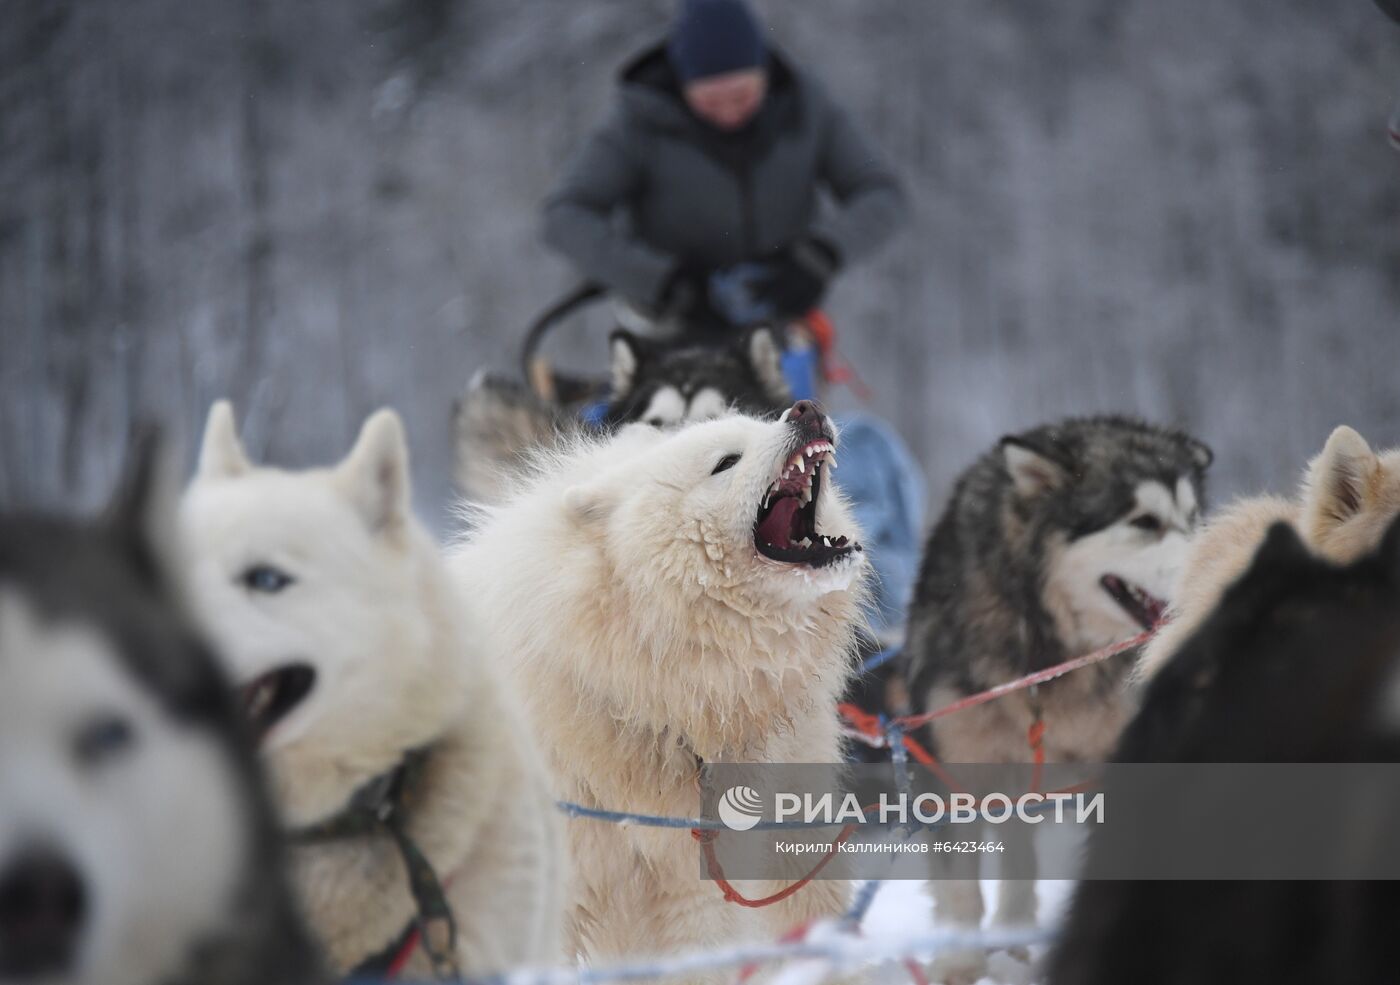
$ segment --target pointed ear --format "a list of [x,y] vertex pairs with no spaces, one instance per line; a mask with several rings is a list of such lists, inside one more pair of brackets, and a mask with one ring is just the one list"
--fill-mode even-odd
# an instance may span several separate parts
[[232,404],[226,400],[219,400],[211,406],[207,419],[198,462],[198,476],[202,478],[228,478],[244,473],[252,468],[238,437]]
[[570,487],[563,492],[564,506],[570,515],[583,523],[599,523],[605,521],[612,513],[617,505],[617,496],[610,486],[600,481],[593,481]]
[[1295,565],[1301,561],[1309,561],[1313,556],[1292,524],[1280,521],[1274,523],[1269,527],[1264,540],[1255,555],[1251,566],[1271,569],[1278,569],[1287,565]]
[[616,329],[610,334],[609,341],[611,357],[611,396],[614,401],[631,392],[635,385],[640,368],[648,356],[650,347],[645,340],[624,329]]
[[1014,437],[1004,437],[1000,444],[1006,470],[1013,482],[1018,496],[1027,499],[1042,495],[1064,485],[1068,478],[1065,468],[1049,457],[1033,449]]
[[765,392],[776,404],[791,404],[791,390],[782,369],[781,352],[771,329],[761,325],[750,332],[744,344],[744,354]]
[[411,514],[408,449],[403,426],[399,417],[392,409],[381,409],[367,419],[351,452],[337,469],[337,475],[345,492],[373,532],[397,533],[407,525]]
[[1311,463],[1305,482],[1303,518],[1305,532],[1315,542],[1318,536],[1340,525],[1360,511],[1365,502],[1366,490],[1371,477],[1379,467],[1378,457],[1362,436],[1350,427],[1340,426],[1333,431],[1322,451]]
[[1379,547],[1377,553],[1391,575],[1392,579],[1400,580],[1400,516],[1390,523]]
[[168,456],[164,452],[158,428],[142,425],[134,431],[130,440],[127,461],[113,497],[104,514],[104,521],[123,544],[141,576],[150,587],[164,590],[173,586],[175,580],[171,576],[177,555],[175,514],[177,499],[176,482]]
[[1199,470],[1204,471],[1213,463],[1215,455],[1212,449],[1205,443],[1195,439],[1188,439],[1188,448],[1194,464]]

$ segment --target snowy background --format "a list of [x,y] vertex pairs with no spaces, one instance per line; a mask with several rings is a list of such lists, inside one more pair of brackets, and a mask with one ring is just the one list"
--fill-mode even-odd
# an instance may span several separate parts
[[[413,440],[419,506],[437,530],[447,528],[450,402],[478,366],[509,366],[527,320],[573,279],[536,241],[537,205],[563,160],[606,106],[615,64],[661,32],[670,7],[660,0],[122,0],[0,0],[0,499],[91,504],[109,483],[131,418],[163,420],[189,456],[209,401],[234,397],[253,453],[289,465],[339,458],[365,413],[385,403],[401,409]],[[1400,158],[1385,143],[1384,120],[1400,80],[1400,33],[1366,0],[786,0],[759,3],[778,42],[827,81],[895,160],[913,192],[911,226],[878,261],[845,277],[830,300],[845,349],[925,466],[936,503],[955,474],[1000,434],[1072,412],[1124,410],[1189,426],[1217,448],[1216,495],[1286,485],[1336,422],[1348,421],[1380,443],[1400,443]]]

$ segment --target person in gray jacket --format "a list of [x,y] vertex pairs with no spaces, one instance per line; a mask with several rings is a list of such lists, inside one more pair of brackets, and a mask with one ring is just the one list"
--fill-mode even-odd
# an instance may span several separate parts
[[544,204],[544,239],[586,276],[652,317],[700,330],[799,317],[816,306],[834,272],[869,255],[891,235],[905,211],[901,186],[890,166],[818,82],[764,42],[763,32],[743,0],[683,0],[668,39],[640,53],[622,70],[617,100],[607,120],[589,138]]

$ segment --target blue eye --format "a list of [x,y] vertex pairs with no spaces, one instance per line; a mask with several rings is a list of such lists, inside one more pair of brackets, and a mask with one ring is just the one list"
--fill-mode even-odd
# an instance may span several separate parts
[[741,455],[737,454],[729,454],[720,460],[712,470],[712,474],[718,474],[734,467],[741,460]]
[[73,752],[80,765],[90,768],[99,767],[125,752],[133,745],[135,737],[133,728],[126,720],[114,715],[101,715],[88,722],[78,731],[73,740]]
[[279,569],[269,565],[261,564],[250,567],[240,576],[239,580],[248,590],[265,594],[277,594],[294,582],[292,577]]

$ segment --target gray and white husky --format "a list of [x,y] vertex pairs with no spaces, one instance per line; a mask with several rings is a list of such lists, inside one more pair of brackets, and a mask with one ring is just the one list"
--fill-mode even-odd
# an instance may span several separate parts
[[166,571],[149,440],[123,492],[103,521],[86,523],[33,515],[0,516],[0,983],[7,985],[298,985],[322,979],[283,877],[276,827],[230,688],[181,606]]
[[[1202,506],[1204,474],[1213,457],[1208,447],[1188,434],[1118,417],[1072,419],[1005,438],[962,476],[927,545],[911,609],[908,639],[911,699],[916,713],[934,709],[1026,674],[1131,638],[1154,625],[1165,610]],[[1108,755],[1131,710],[1123,682],[1129,667],[1126,656],[1093,665],[1032,690],[1024,690],[938,720],[924,734],[947,763],[1029,763],[1028,730],[1037,719],[1044,722],[1047,761],[1099,761]],[[958,924],[978,925],[984,912],[977,882],[944,880],[933,885],[939,918]],[[1035,921],[1034,883],[1006,882],[1001,891],[996,921],[1010,925]],[[974,981],[981,975],[981,955],[953,954],[934,970],[951,981]]]

